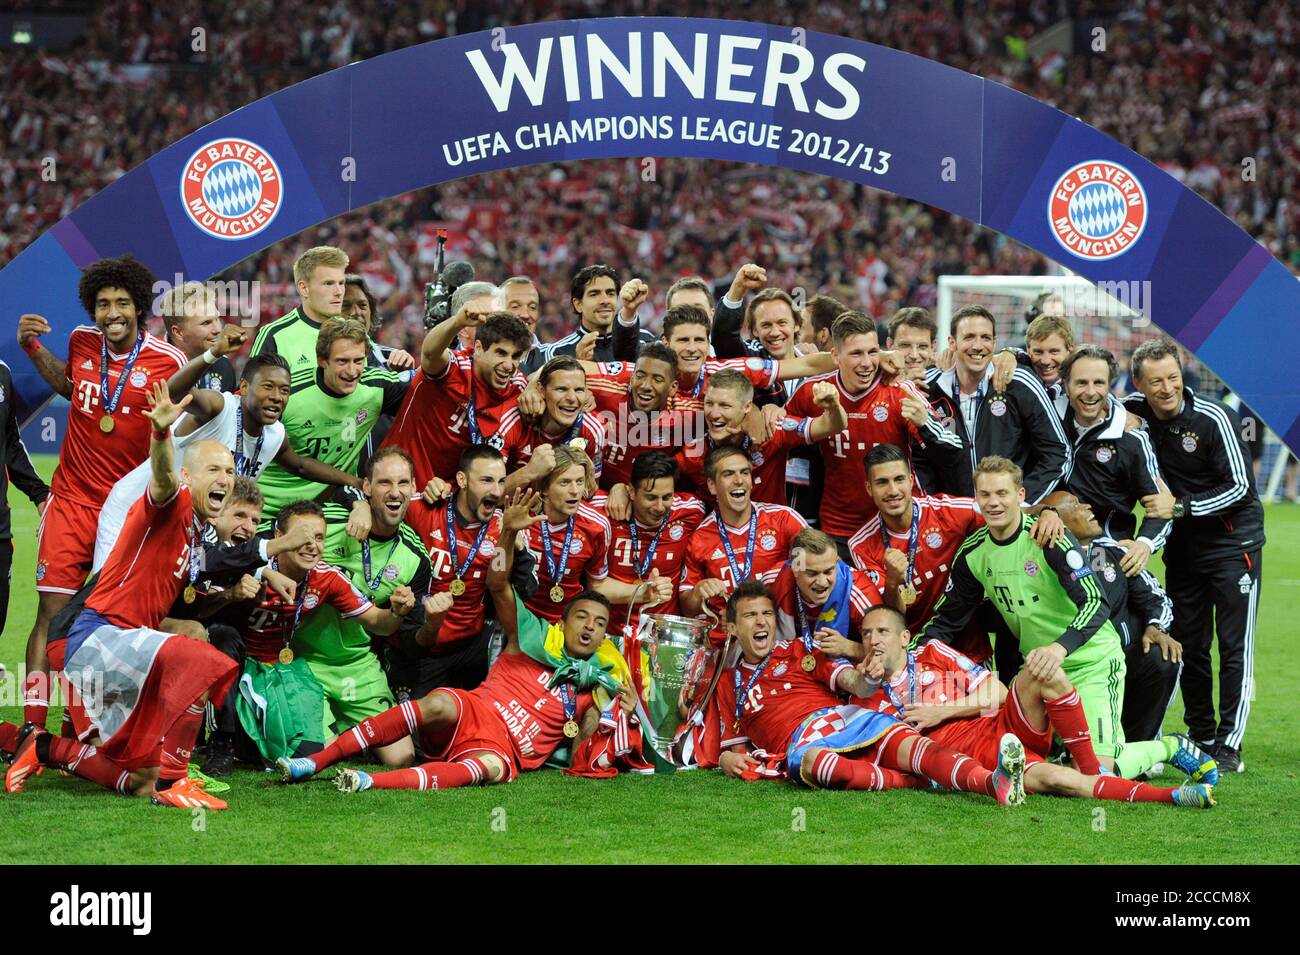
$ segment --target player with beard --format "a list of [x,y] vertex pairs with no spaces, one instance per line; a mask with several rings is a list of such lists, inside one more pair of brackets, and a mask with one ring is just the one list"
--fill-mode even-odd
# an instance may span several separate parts
[[861,625],[864,614],[870,607],[880,605],[880,593],[869,577],[839,560],[834,540],[819,530],[808,528],[799,533],[791,544],[790,559],[783,567],[765,572],[763,579],[772,592],[777,610],[777,639],[786,642],[801,642],[807,652],[817,649],[827,656],[857,661],[864,659]]
[[[591,590],[580,591],[566,607],[562,619],[545,634],[562,639],[562,667],[547,667],[521,648],[523,639],[538,640],[546,630],[545,624],[526,610],[509,584],[517,534],[546,517],[529,513],[537,495],[521,491],[504,513],[500,561],[493,561],[487,587],[506,635],[506,644],[484,683],[473,691],[440,688],[417,700],[407,701],[336,738],[320,755],[279,761],[285,782],[299,782],[369,747],[419,738],[421,750],[435,758],[416,767],[375,774],[344,768],[335,778],[340,791],[354,793],[374,788],[431,790],[510,782],[521,772],[538,769],[567,741],[576,749],[598,729],[601,709],[593,704],[591,689],[601,679],[601,670],[588,662],[605,640],[609,606],[606,597]],[[631,712],[636,702],[631,690],[617,689],[624,712]]]
[[577,357],[579,345],[589,336],[594,336],[593,360],[599,362],[630,360],[641,346],[654,340],[653,334],[641,329],[637,309],[648,297],[648,288],[638,279],[629,280],[620,290],[618,272],[607,264],[583,266],[572,278],[570,292],[571,306],[580,323],[575,330],[545,348],[545,361],[560,356]]
[[817,382],[812,389],[812,401],[817,417],[784,416],[773,430],[770,437],[761,443],[754,440],[746,429],[754,408],[754,386],[747,376],[736,368],[722,368],[710,376],[704,395],[703,412],[706,431],[701,439],[686,446],[676,456],[682,475],[709,504],[713,503],[704,472],[704,460],[713,449],[722,446],[735,446],[746,452],[753,462],[753,495],[755,500],[770,504],[784,504],[787,499],[785,484],[787,455],[794,448],[812,445],[842,431],[850,423],[837,391],[830,382]]
[[[259,485],[265,497],[263,530],[267,530],[281,507],[293,500],[319,498],[342,477],[356,487],[356,477],[369,434],[383,414],[394,413],[407,392],[396,373],[367,367],[368,339],[364,326],[357,320],[333,318],[323,322],[315,341],[318,366],[315,381],[309,385],[295,384],[281,414],[290,454],[282,453],[259,474]],[[334,470],[321,472],[316,465],[304,466],[307,457]],[[310,479],[305,466],[328,480]]]
[[[919,494],[905,454],[898,447],[884,443],[873,448],[865,457],[867,488],[878,513],[848,541],[853,564],[875,582],[887,605],[903,608],[909,630],[920,632],[943,595],[954,555],[967,538],[985,524],[973,498]],[[955,649],[981,663],[992,653],[987,638],[988,627],[974,621],[950,643]],[[1029,533],[1043,547],[1063,537],[1063,525],[1055,511],[1045,509]]]
[[[1034,372],[1016,367],[1004,389],[999,390],[992,359],[997,345],[994,315],[981,306],[965,306],[955,313],[948,346],[956,352],[953,368],[934,374],[926,392],[936,417],[961,441],[969,466],[952,469],[951,479],[958,483],[927,488],[932,493],[939,491],[972,497],[975,464],[990,454],[1015,461],[1024,473],[1025,507],[1036,506],[1065,479],[1071,464],[1070,448],[1063,431],[1060,415]],[[934,476],[942,480],[948,475],[940,472]]]
[[214,291],[200,282],[190,281],[170,290],[159,299],[157,306],[162,319],[168,342],[183,352],[188,360],[197,359],[210,351],[217,356],[214,361],[206,363],[196,387],[219,392],[234,392],[239,380],[228,356],[216,350],[222,334],[223,324]]
[[628,483],[634,462],[647,451],[665,451],[670,453],[686,439],[686,420],[682,415],[669,414],[666,410],[676,389],[677,355],[660,341],[641,346],[635,364],[620,363],[582,364],[587,374],[587,385],[598,413],[605,425],[606,444],[604,464],[599,484],[606,489]]
[[[1065,485],[1068,490],[1090,504],[1102,524],[1105,535],[1124,544],[1127,550],[1120,562],[1126,576],[1135,577],[1144,570],[1152,553],[1166,542],[1172,522],[1152,512],[1173,507],[1173,497],[1167,493],[1150,437],[1141,429],[1126,429],[1127,411],[1109,395],[1119,373],[1113,354],[1099,347],[1087,345],[1072,353],[1061,366],[1061,376],[1069,404],[1065,419],[1065,432],[1072,445],[1072,464]],[[1139,529],[1134,510],[1137,503],[1144,499],[1159,499],[1163,507],[1146,511]]]
[[[179,475],[174,465],[170,428],[189,399],[173,405],[163,381],[156,378],[141,416],[150,426],[151,479],[145,495],[132,507],[117,544],[68,636],[65,660],[52,661],[73,685],[79,705],[72,706],[78,739],[54,738],[33,723],[25,725],[5,781],[7,792],[22,792],[26,778],[44,764],[56,766],[123,794],[150,795],[154,803],[186,808],[227,808],[186,776],[206,700],[220,703],[235,677],[235,664],[208,644],[157,629],[179,595],[192,604],[202,556],[201,533],[205,522],[221,513],[234,480],[234,463],[230,450],[214,442],[198,442],[187,448]],[[97,735],[102,742],[98,747],[80,742]]]
[[554,459],[549,455],[540,456],[534,464],[535,452],[543,447],[566,445],[584,450],[592,460],[598,482],[601,475],[606,433],[600,417],[583,410],[590,400],[585,371],[577,358],[560,356],[545,363],[538,375],[538,382],[542,390],[545,410],[535,424],[526,422],[517,406],[506,411],[501,418],[497,439],[511,475],[507,482],[506,493],[533,482],[548,474]]
[[[739,585],[726,604],[727,631],[737,639],[741,653],[735,665],[723,673],[717,691],[723,752],[719,766],[728,776],[758,779],[760,761],[780,764],[788,778],[815,788],[866,790],[919,787],[919,782],[906,774],[915,774],[943,787],[986,795],[1009,807],[1023,804],[1024,749],[1010,733],[1001,741],[998,769],[989,772],[970,757],[926,739],[905,723],[864,705],[880,686],[845,660],[834,660],[817,650],[808,651],[800,641],[784,642],[777,639],[775,602],[769,589],[757,580]],[[862,702],[842,703],[841,692]]]
[[652,567],[647,577],[625,582],[610,578],[608,566],[609,549],[612,542],[612,530],[606,516],[586,502],[596,491],[592,463],[583,451],[566,445],[554,449],[555,464],[550,473],[536,482],[535,489],[541,493],[545,518],[522,532],[528,550],[538,555],[538,590],[525,601],[525,606],[538,617],[553,623],[559,621],[568,602],[585,589],[596,590],[613,603],[628,604],[643,584],[649,583],[651,588],[641,590],[640,598],[657,603],[670,599],[674,582],[662,576]]
[[1156,579],[1145,570],[1130,578],[1120,568],[1127,548],[1105,535],[1090,506],[1066,491],[1057,491],[1049,498],[1070,530],[1087,550],[1089,561],[1106,596],[1112,623],[1121,636],[1125,654],[1126,672],[1122,716],[1127,750],[1147,748],[1156,761],[1169,761],[1197,781],[1217,782],[1217,766],[1211,757],[1183,734],[1161,735],[1164,716],[1173,699],[1181,669],[1182,646],[1168,634],[1173,618],[1173,604]]
[[38,532],[36,573],[37,615],[27,642],[23,720],[44,727],[48,711],[49,687],[45,646],[50,621],[84,583],[91,568],[100,509],[114,483],[145,458],[150,425],[144,412],[152,385],[165,380],[186,362],[182,352],[149,334],[145,327],[154,281],[151,271],[129,256],[97,261],[83,270],[78,289],[80,302],[95,324],[74,328],[69,338],[66,363],[40,344],[39,337],[52,329],[45,318],[31,313],[19,317],[17,340],[52,391],[69,400],[68,424]]
[[[461,309],[429,331],[424,340],[421,353],[421,368],[410,384],[384,445],[407,448],[415,460],[417,486],[423,488],[432,477],[450,478],[464,449],[495,438],[500,420],[518,398],[527,381],[518,372],[520,360],[532,345],[533,334],[522,321],[509,312],[486,313]],[[472,350],[452,351],[460,332],[467,329],[475,332]]]
[[837,320],[832,331],[832,353],[837,370],[804,383],[785,409],[788,413],[801,416],[820,415],[816,400],[818,384],[832,383],[848,416],[848,426],[821,440],[827,478],[821,504],[820,529],[835,538],[843,560],[851,560],[846,541],[874,515],[875,508],[869,495],[862,493],[866,485],[863,456],[879,443],[907,447],[914,441],[926,448],[947,445],[955,452],[958,443],[934,418],[924,397],[912,382],[885,383],[878,367],[879,350],[875,324],[861,312],[847,312]]
[[[1174,523],[1164,555],[1167,588],[1174,604],[1173,636],[1182,646],[1184,667],[1181,681],[1187,724],[1193,739],[1213,754],[1223,772],[1244,772],[1241,749],[1254,691],[1254,639],[1265,541],[1264,516],[1239,416],[1232,410],[1185,387],[1178,347],[1166,340],[1152,340],[1139,345],[1131,357],[1131,375],[1140,393],[1126,397],[1125,407],[1146,421],[1152,446],[1175,500],[1169,511]],[[1216,728],[1211,650],[1216,630],[1219,638],[1219,716]],[[1146,510],[1160,503],[1152,496],[1142,500]]]
[[869,611],[863,625],[870,653],[864,669],[868,677],[885,683],[868,705],[897,717],[936,743],[971,756],[987,770],[998,767],[1001,741],[1010,733],[1025,746],[1024,789],[1030,793],[1131,802],[1165,803],[1188,808],[1213,808],[1213,778],[1199,771],[1182,788],[1159,787],[1110,775],[1085,775],[1076,769],[1047,762],[1054,731],[1065,739],[1074,731],[1078,694],[1059,668],[1046,680],[1026,669],[1016,676],[1008,690],[991,672],[943,644],[931,642],[916,650],[907,649],[911,636],[896,608],[878,607]]
[[[230,448],[234,454],[238,475],[256,479],[271,461],[305,481],[359,487],[360,479],[310,458],[300,456],[285,444],[285,430],[282,421],[291,393],[289,370],[282,356],[268,353],[248,359],[244,368],[238,393],[222,393],[200,388],[189,391],[208,365],[204,356],[196,357],[167,382],[173,401],[192,393],[192,399],[184,416],[177,423],[172,433],[178,452],[195,440],[215,440]],[[148,464],[140,465],[117,482],[105,501],[99,518],[94,569],[103,566],[127,511],[143,492],[148,480]],[[223,357],[238,350],[246,336],[237,326],[225,326],[214,352]]]
[[[807,526],[798,513],[782,505],[753,502],[753,465],[749,454],[738,446],[722,446],[713,449],[706,458],[704,468],[709,493],[717,507],[699,526],[688,544],[685,571],[679,587],[679,601],[684,616],[697,616],[707,612],[720,619],[729,593],[738,585],[779,567],[785,562],[794,538]],[[723,634],[718,628],[713,635],[720,640]]]
[[[612,580],[630,584],[648,578],[652,569],[668,581],[680,581],[690,538],[706,513],[703,503],[691,494],[677,493],[678,468],[673,458],[661,452],[651,451],[639,455],[632,467],[630,486],[620,486],[619,491],[627,506],[624,517],[615,517],[610,512],[606,495],[598,494],[591,500],[591,506],[605,514],[611,527],[609,571]],[[676,615],[678,611],[675,589],[665,601],[653,603],[643,594],[636,604],[640,612]],[[614,604],[610,610],[609,633],[619,634],[629,622],[630,605]]]
[[489,660],[489,631],[485,626],[487,614],[486,580],[490,564],[499,546],[506,471],[500,452],[484,443],[463,451],[455,477],[456,489],[449,499],[431,503],[419,497],[412,500],[405,521],[418,532],[432,565],[430,595],[447,594],[452,603],[443,615],[426,615],[427,625],[415,635],[418,647],[388,654],[390,684],[410,687],[412,696],[421,697],[436,687],[447,686],[468,689],[478,686],[487,675]]

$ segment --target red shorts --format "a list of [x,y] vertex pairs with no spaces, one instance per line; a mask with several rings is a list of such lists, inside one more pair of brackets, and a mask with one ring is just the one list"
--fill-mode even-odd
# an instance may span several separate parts
[[940,744],[970,756],[986,769],[993,770],[997,767],[1001,737],[1007,733],[1013,733],[1024,746],[1027,766],[1045,760],[1051,749],[1052,735],[1050,724],[1043,730],[1036,729],[1028,722],[1013,688],[995,714],[951,721],[926,734]]
[[73,502],[65,498],[59,498],[51,491],[38,531],[38,548],[36,574],[36,591],[72,595],[82,587],[92,568],[96,538],[101,507]]
[[520,772],[511,735],[491,706],[470,692],[449,688],[441,688],[433,692],[444,693],[455,702],[457,710],[456,722],[450,726],[436,728],[422,727],[420,733],[421,747],[427,756],[438,761],[453,762],[477,752],[489,752],[499,757],[505,768],[504,783],[513,780]]

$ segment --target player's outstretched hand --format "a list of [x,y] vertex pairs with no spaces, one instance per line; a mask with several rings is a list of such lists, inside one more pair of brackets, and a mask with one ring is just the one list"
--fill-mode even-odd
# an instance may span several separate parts
[[752,263],[748,263],[741,266],[737,271],[729,290],[727,297],[732,301],[741,302],[747,292],[756,291],[764,287],[767,283],[766,272],[764,268]]
[[36,338],[51,331],[51,327],[46,319],[40,315],[29,313],[20,316],[17,332],[17,339],[20,345],[26,345]]
[[453,317],[459,328],[479,328],[491,313],[491,310],[471,309],[466,304]]
[[1004,351],[995,355],[992,361],[994,372],[992,383],[993,393],[1001,393],[1005,392],[1011,381],[1018,365],[1015,354],[1009,351]]
[[542,508],[542,498],[539,492],[526,488],[516,490],[503,512],[503,529],[507,531],[520,532],[538,523],[545,518]]
[[[814,404],[823,409],[830,409],[840,402],[839,390],[832,381],[818,381],[813,383],[812,395]],[[781,409],[783,417],[785,409]]]
[[425,487],[422,496],[426,503],[434,505],[450,496],[454,490],[454,486],[440,477],[434,476],[429,481]]
[[896,350],[881,350],[877,356],[877,369],[882,379],[887,382],[892,382],[898,379],[905,371],[905,363]]
[[426,595],[422,601],[426,616],[436,616],[446,614],[452,607],[454,603],[454,598],[448,590],[435,594]]
[[632,519],[631,491],[628,485],[619,483],[612,486],[608,492],[605,508],[607,517],[616,521],[628,521]]
[[925,403],[906,393],[901,402],[901,410],[904,418],[918,428],[924,427],[928,419],[930,410]]
[[886,574],[886,586],[899,587],[906,585],[907,569],[907,557],[905,553],[892,547],[885,551],[884,558]]
[[1127,577],[1134,577],[1140,575],[1145,569],[1151,556],[1151,548],[1145,541],[1130,541],[1126,540],[1119,543],[1127,549],[1120,562],[1121,568]]
[[954,349],[950,347],[940,351],[935,360],[936,367],[941,371],[951,370],[955,366],[956,358],[956,353]]
[[588,332],[581,337],[575,348],[575,356],[579,361],[595,362],[595,351],[599,334],[598,332]]
[[635,690],[630,686],[626,684],[620,683],[618,688],[619,698],[619,704],[623,711],[629,715],[635,711],[637,699]]
[[364,541],[369,537],[373,524],[373,515],[368,501],[356,501],[351,509],[345,531],[348,536],[359,541]]
[[1024,669],[1034,677],[1043,682],[1048,682],[1054,679],[1060,670],[1062,662],[1066,654],[1064,648],[1058,643],[1054,643],[1034,649],[1024,657]]
[[537,418],[545,413],[545,401],[544,392],[539,379],[532,379],[518,397],[516,405],[521,416],[525,418],[533,419]]
[[167,431],[181,415],[194,396],[188,394],[179,402],[172,402],[165,380],[157,380],[148,395],[149,410],[143,411],[143,416],[150,420],[157,431]]
[[224,356],[236,352],[247,340],[247,334],[244,329],[237,325],[226,325],[222,329],[217,341],[212,350],[217,356]]
[[633,278],[624,284],[620,292],[621,309],[624,321],[630,323],[636,315],[638,310],[648,299],[650,292],[648,285],[642,280],[638,278]]
[[[296,582],[292,580],[282,573],[268,567],[263,570],[263,579],[269,589],[278,596],[286,603],[292,605],[296,599]],[[294,522],[301,524],[308,524],[311,522]]]
[[1063,542],[1066,538],[1066,527],[1056,510],[1044,509],[1040,514],[1038,519],[1030,531],[1030,537],[1042,548]]
[[726,598],[728,591],[728,587],[725,581],[715,578],[707,578],[702,580],[696,585],[695,590],[701,601],[706,603],[715,598]]
[[838,632],[830,628],[823,627],[817,630],[814,636],[815,643],[818,649],[828,656],[835,657],[846,657],[855,656],[862,648],[861,644],[849,640]]
[[866,657],[854,666],[857,670],[871,680],[878,683],[883,682],[885,678],[885,670],[882,658],[868,649]]
[[731,434],[743,433],[753,442],[761,446],[771,439],[772,433],[772,424],[763,409],[751,406],[742,422],[741,429],[731,429]]
[[646,581],[649,586],[649,594],[647,599],[655,604],[662,603],[671,599],[674,592],[674,584],[673,580],[661,576],[658,569],[654,567]]
[[412,611],[417,603],[413,592],[409,586],[404,584],[396,587],[390,596],[389,605],[390,611],[400,617],[404,617]]
[[254,599],[258,595],[261,589],[261,584],[256,578],[249,574],[244,574],[241,578],[228,592],[231,602],[237,602]]
[[415,369],[419,364],[418,360],[407,351],[399,349],[396,349],[388,355],[388,365],[391,370],[400,372]]

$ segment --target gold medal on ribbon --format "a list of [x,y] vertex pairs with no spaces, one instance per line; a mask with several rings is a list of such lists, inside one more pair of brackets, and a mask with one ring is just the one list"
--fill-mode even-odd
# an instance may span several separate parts
[[113,417],[108,414],[104,414],[99,421],[99,427],[102,432],[106,434],[110,433],[114,430],[115,424]]
[[294,654],[291,648],[286,645],[279,652],[278,659],[281,664],[287,665],[292,663],[294,659]]
[[911,605],[918,599],[918,593],[916,589],[912,584],[908,584],[907,586],[901,589],[900,594],[905,608]]
[[458,597],[464,594],[466,590],[466,586],[463,580],[458,577],[451,582],[448,588],[448,592],[454,597]]
[[549,597],[552,602],[559,603],[563,601],[564,597],[564,592],[562,587],[558,583],[549,590]]
[[195,601],[197,594],[196,587],[192,584],[188,584],[183,591],[183,599],[186,604],[190,604]]
[[572,719],[568,719],[564,724],[563,729],[563,733],[566,738],[573,739],[578,735],[579,731],[578,723]]
[[810,673],[815,670],[817,663],[815,656],[810,653],[804,656],[801,661],[801,668],[806,672]]

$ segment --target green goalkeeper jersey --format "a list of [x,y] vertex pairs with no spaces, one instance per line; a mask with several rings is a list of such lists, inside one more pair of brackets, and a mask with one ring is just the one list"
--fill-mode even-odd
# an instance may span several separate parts
[[963,543],[953,560],[946,590],[918,639],[953,642],[986,597],[995,605],[1018,640],[1022,653],[1057,642],[1068,651],[1063,666],[1067,673],[1100,662],[1124,657],[1119,636],[1109,620],[1110,613],[1106,598],[1090,567],[1086,553],[1068,531],[1063,542],[1041,549],[1028,533],[1038,518],[1022,515],[1021,525],[1008,541],[995,541],[987,527],[980,528]]
[[[293,387],[309,386],[314,379],[317,367],[316,344],[321,324],[309,318],[299,305],[280,318],[260,327],[256,334],[250,356],[268,353],[280,354],[288,363]],[[367,345],[367,364],[371,367],[382,367],[377,360],[374,348]]]
[[[389,540],[373,540],[368,543],[369,565],[367,573],[366,544],[347,535],[348,508],[334,503],[325,504],[326,538],[323,560],[342,571],[375,606],[387,608],[395,587],[406,585],[415,592],[417,605],[405,618],[398,632],[383,639],[399,645],[405,634],[413,636],[423,624],[423,612],[419,601],[428,593],[431,575],[429,559],[417,532],[405,524],[399,526],[397,534]],[[304,620],[295,636],[295,645],[300,646],[314,665],[346,666],[364,659],[371,653],[371,636],[356,619],[342,617],[330,607],[323,607]]]
[[[306,385],[295,385],[282,417],[288,446],[297,453],[355,475],[367,438],[382,414],[396,413],[407,387],[394,372],[367,368],[355,388],[349,395],[340,395],[325,386],[320,370]],[[260,473],[258,484],[264,498],[262,530],[268,528],[280,509],[292,501],[318,498],[330,486],[305,480],[273,461]]]

